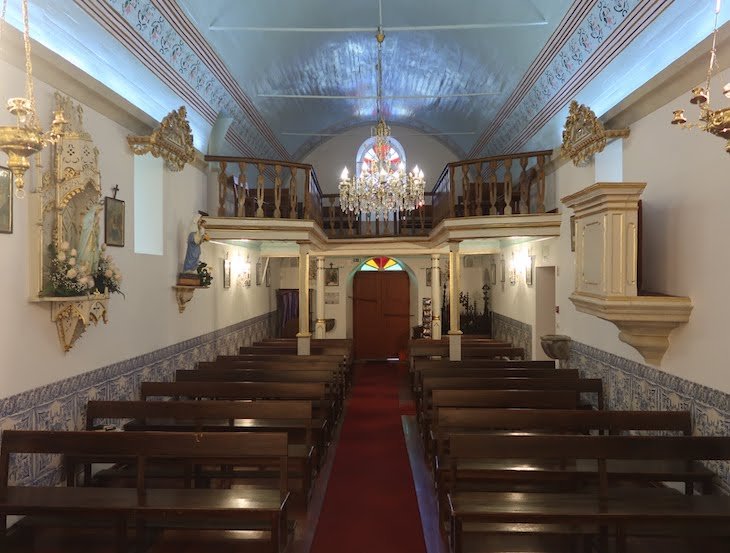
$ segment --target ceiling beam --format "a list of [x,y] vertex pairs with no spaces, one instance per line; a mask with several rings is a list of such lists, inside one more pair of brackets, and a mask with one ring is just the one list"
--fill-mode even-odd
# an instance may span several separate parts
[[[288,33],[337,33],[376,32],[378,27],[278,27],[254,26],[220,25],[212,24],[208,29],[213,32],[265,32]],[[547,25],[548,21],[543,19],[534,21],[495,23],[486,23],[443,25],[406,26],[383,26],[383,32],[410,32],[433,31],[464,30],[478,30],[502,28],[530,27]]]
[[[302,99],[335,100],[375,100],[379,97],[375,95],[325,95],[303,94],[258,93],[257,96],[263,98],[286,99]],[[382,96],[382,100],[423,99],[456,98],[463,97],[473,97],[498,95],[502,92],[486,91],[484,92],[456,93],[442,94],[404,95],[388,95]]]

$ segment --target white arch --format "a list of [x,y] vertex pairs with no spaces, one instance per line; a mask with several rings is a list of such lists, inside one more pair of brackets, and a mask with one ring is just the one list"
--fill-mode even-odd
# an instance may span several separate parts
[[[357,151],[355,162],[355,168],[356,176],[359,176],[361,171],[363,158],[366,152],[372,148],[376,140],[376,136],[372,136],[365,140]],[[403,147],[398,140],[389,136],[388,141],[392,148],[398,153],[403,164],[407,167],[405,151]]]

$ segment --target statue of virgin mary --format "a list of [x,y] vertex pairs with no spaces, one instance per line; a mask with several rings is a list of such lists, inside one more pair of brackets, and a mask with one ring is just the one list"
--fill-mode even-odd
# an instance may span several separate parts
[[83,218],[82,223],[82,228],[77,246],[79,267],[86,267],[87,274],[91,275],[95,275],[98,267],[100,251],[99,242],[99,214],[102,208],[101,204],[95,203],[88,209]]

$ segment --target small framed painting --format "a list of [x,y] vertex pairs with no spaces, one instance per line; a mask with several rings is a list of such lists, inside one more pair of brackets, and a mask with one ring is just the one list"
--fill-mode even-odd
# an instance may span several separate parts
[[335,267],[325,268],[325,286],[339,286],[339,269]]
[[261,285],[263,281],[263,265],[260,259],[259,259],[256,264],[256,274],[255,278],[257,287]]
[[11,171],[5,167],[0,167],[0,233],[7,233],[9,234],[13,232],[13,177]]
[[535,266],[535,256],[530,256],[530,262],[529,266],[525,270],[525,280],[527,286],[532,286]]
[[124,201],[109,197],[105,197],[105,236],[104,240],[107,246],[125,247],[125,205]]
[[223,259],[223,278],[222,280],[223,284],[223,288],[230,288],[231,284],[231,260],[227,259]]

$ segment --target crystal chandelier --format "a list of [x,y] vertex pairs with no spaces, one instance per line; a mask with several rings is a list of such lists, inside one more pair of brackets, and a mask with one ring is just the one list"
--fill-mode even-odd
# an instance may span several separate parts
[[[24,177],[26,170],[30,167],[29,157],[38,152],[48,143],[55,142],[63,131],[66,122],[61,111],[55,112],[51,130],[44,134],[39,125],[34,98],[29,27],[28,6],[28,0],[22,0],[23,34],[26,78],[25,89],[26,97],[10,98],[7,103],[7,109],[16,119],[16,124],[0,126],[0,150],[4,151],[8,157],[7,165],[12,173],[16,187],[16,196],[20,198],[24,197]],[[2,28],[5,22],[5,16],[7,5],[7,0],[3,0],[2,13],[0,17],[0,38],[2,38]]]
[[377,57],[377,88],[376,101],[378,120],[375,130],[375,143],[373,149],[377,158],[370,164],[362,164],[360,175],[354,175],[350,178],[346,166],[341,173],[339,187],[341,209],[362,214],[372,213],[377,218],[386,219],[391,212],[410,211],[418,208],[424,204],[424,190],[425,182],[423,172],[416,166],[408,174],[402,162],[394,171],[387,156],[391,149],[390,138],[390,127],[385,123],[382,113],[382,44],[385,36],[380,26],[376,38],[378,44]]
[[[700,110],[699,123],[688,123],[683,109],[674,110],[671,123],[682,128],[697,128],[723,138],[727,140],[725,151],[730,153],[730,108],[715,110],[711,109],[709,99],[711,81],[713,72],[717,66],[716,47],[718,28],[717,24],[722,0],[716,0],[715,15],[712,46],[705,87],[700,86],[693,88],[690,103],[698,105]],[[726,83],[723,90],[725,97],[730,98],[730,83]]]

